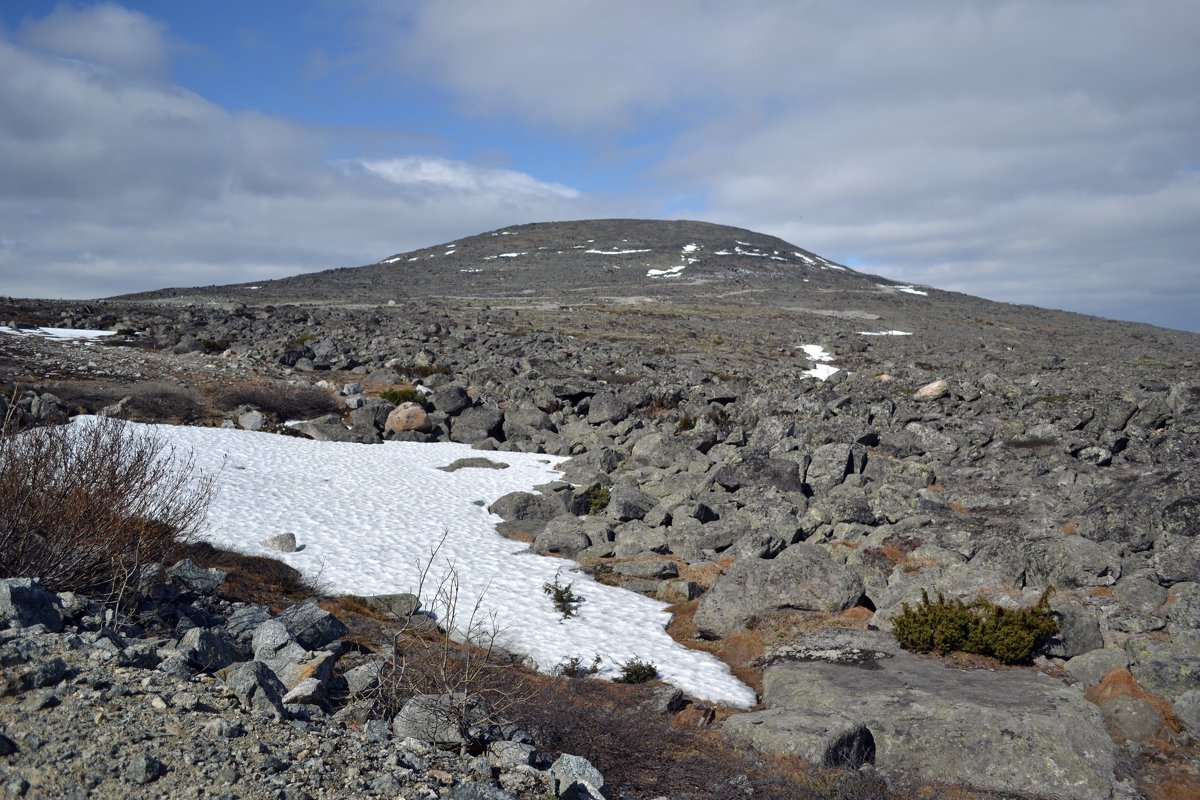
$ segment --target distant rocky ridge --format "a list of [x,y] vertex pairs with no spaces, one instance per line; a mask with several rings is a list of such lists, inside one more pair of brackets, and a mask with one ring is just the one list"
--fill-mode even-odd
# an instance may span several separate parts
[[[378,265],[263,284],[55,307],[63,325],[121,330],[128,344],[153,347],[143,355],[124,347],[89,347],[86,370],[65,356],[58,380],[91,376],[133,387],[135,373],[179,369],[199,389],[253,378],[331,387],[345,410],[296,427],[308,437],[366,442],[391,439],[463,441],[484,449],[515,449],[567,455],[566,482],[495,504],[507,532],[528,535],[535,551],[575,557],[615,582],[689,607],[697,634],[719,644],[797,615],[824,615],[833,633],[791,634],[763,656],[763,710],[733,717],[725,727],[765,750],[949,779],[991,790],[1068,798],[1148,796],[1154,783],[1194,781],[1200,728],[1200,335],[985,301],[922,287],[923,295],[880,287],[881,280],[794,257],[807,251],[741,231],[731,235],[763,253],[793,253],[791,263],[753,255],[713,256],[682,269],[679,281],[645,274],[668,266],[640,253],[555,259],[582,244],[683,256],[711,225],[608,221],[515,227]],[[961,671],[898,651],[886,633],[892,617],[925,590],[954,598],[1030,604],[1050,585],[1062,633],[1039,654],[1036,670]],[[386,428],[392,408],[377,391],[409,383],[425,394],[421,425]],[[67,413],[73,404],[48,384],[16,401],[30,417]],[[488,283],[450,259],[490,256],[504,282]],[[272,425],[271,413],[245,407],[224,412],[224,425]],[[822,345],[838,372],[820,381],[805,345]],[[545,253],[524,273],[498,257],[505,252]],[[583,274],[585,257],[621,259],[622,269]],[[763,267],[710,267],[721,258],[741,258]],[[0,336],[0,351],[35,346]],[[865,616],[876,630],[842,630]],[[608,505],[590,505],[604,488]]]

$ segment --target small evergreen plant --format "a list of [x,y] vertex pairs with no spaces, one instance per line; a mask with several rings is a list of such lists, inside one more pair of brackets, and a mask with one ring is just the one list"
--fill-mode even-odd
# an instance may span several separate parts
[[636,656],[617,664],[622,672],[612,680],[616,683],[633,684],[640,684],[645,683],[658,677],[658,671],[654,663],[643,661]]
[[1050,588],[1033,606],[1019,609],[1007,609],[980,598],[968,604],[956,599],[947,601],[939,592],[936,601],[930,601],[927,593],[922,591],[922,603],[914,608],[905,603],[901,614],[893,620],[893,633],[903,648],[917,652],[935,652],[942,654],[956,651],[992,657],[1006,664],[1027,663],[1035,649],[1058,631],[1058,624],[1049,608]]
[[583,597],[573,592],[573,583],[562,584],[557,573],[554,580],[543,584],[543,592],[550,597],[555,608],[562,616],[564,620],[576,615],[578,605],[583,601]]

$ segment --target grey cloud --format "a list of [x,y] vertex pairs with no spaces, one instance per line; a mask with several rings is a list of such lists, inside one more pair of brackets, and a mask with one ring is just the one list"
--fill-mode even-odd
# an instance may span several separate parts
[[170,63],[164,26],[147,16],[112,3],[102,3],[90,7],[78,8],[62,5],[43,18],[25,20],[16,34],[22,43],[40,48],[60,56],[80,59],[94,65],[109,68],[125,76],[162,77]]

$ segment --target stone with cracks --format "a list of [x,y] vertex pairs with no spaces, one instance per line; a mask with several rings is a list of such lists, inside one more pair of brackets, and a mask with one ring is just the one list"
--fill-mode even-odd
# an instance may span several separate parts
[[883,771],[909,773],[925,779],[973,786],[992,791],[1022,793],[1071,800],[1109,798],[1113,789],[1115,749],[1099,709],[1085,700],[1081,691],[1041,674],[1017,670],[958,670],[904,651],[872,662],[872,669],[820,661],[780,663],[764,670],[763,701],[778,736],[759,733],[756,746],[767,752],[788,752],[794,746],[788,730],[809,728],[825,716],[862,723],[874,738],[876,766]]
[[705,637],[718,638],[740,629],[756,614],[783,609],[793,609],[837,612],[855,605],[863,593],[863,583],[857,575],[831,558],[825,549],[809,543],[799,543],[789,547],[773,560],[741,559],[725,574],[717,579],[710,590],[701,598],[694,620],[698,631]]

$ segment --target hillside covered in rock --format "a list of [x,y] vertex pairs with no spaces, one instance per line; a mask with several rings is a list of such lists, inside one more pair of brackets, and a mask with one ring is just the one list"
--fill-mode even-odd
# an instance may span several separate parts
[[[1045,798],[1169,798],[1196,793],[1200,695],[1200,335],[993,302],[863,275],[771,237],[699,223],[607,220],[518,226],[352,268],[250,285],[175,289],[87,303],[11,300],[0,303],[0,320],[23,335],[0,335],[0,370],[17,416],[28,422],[61,420],[77,412],[269,430],[371,446],[386,440],[463,442],[481,448],[567,455],[563,481],[495,502],[501,531],[544,555],[572,559],[598,578],[672,603],[676,639],[720,656],[759,694],[759,706],[716,723],[729,735],[763,753],[802,757],[814,764],[947,782],[986,792]],[[1006,665],[977,656],[916,654],[900,648],[892,633],[896,618],[924,596],[1017,609],[1045,599],[1058,627],[1022,664]],[[36,326],[110,330],[100,344],[59,343],[31,335]]]

